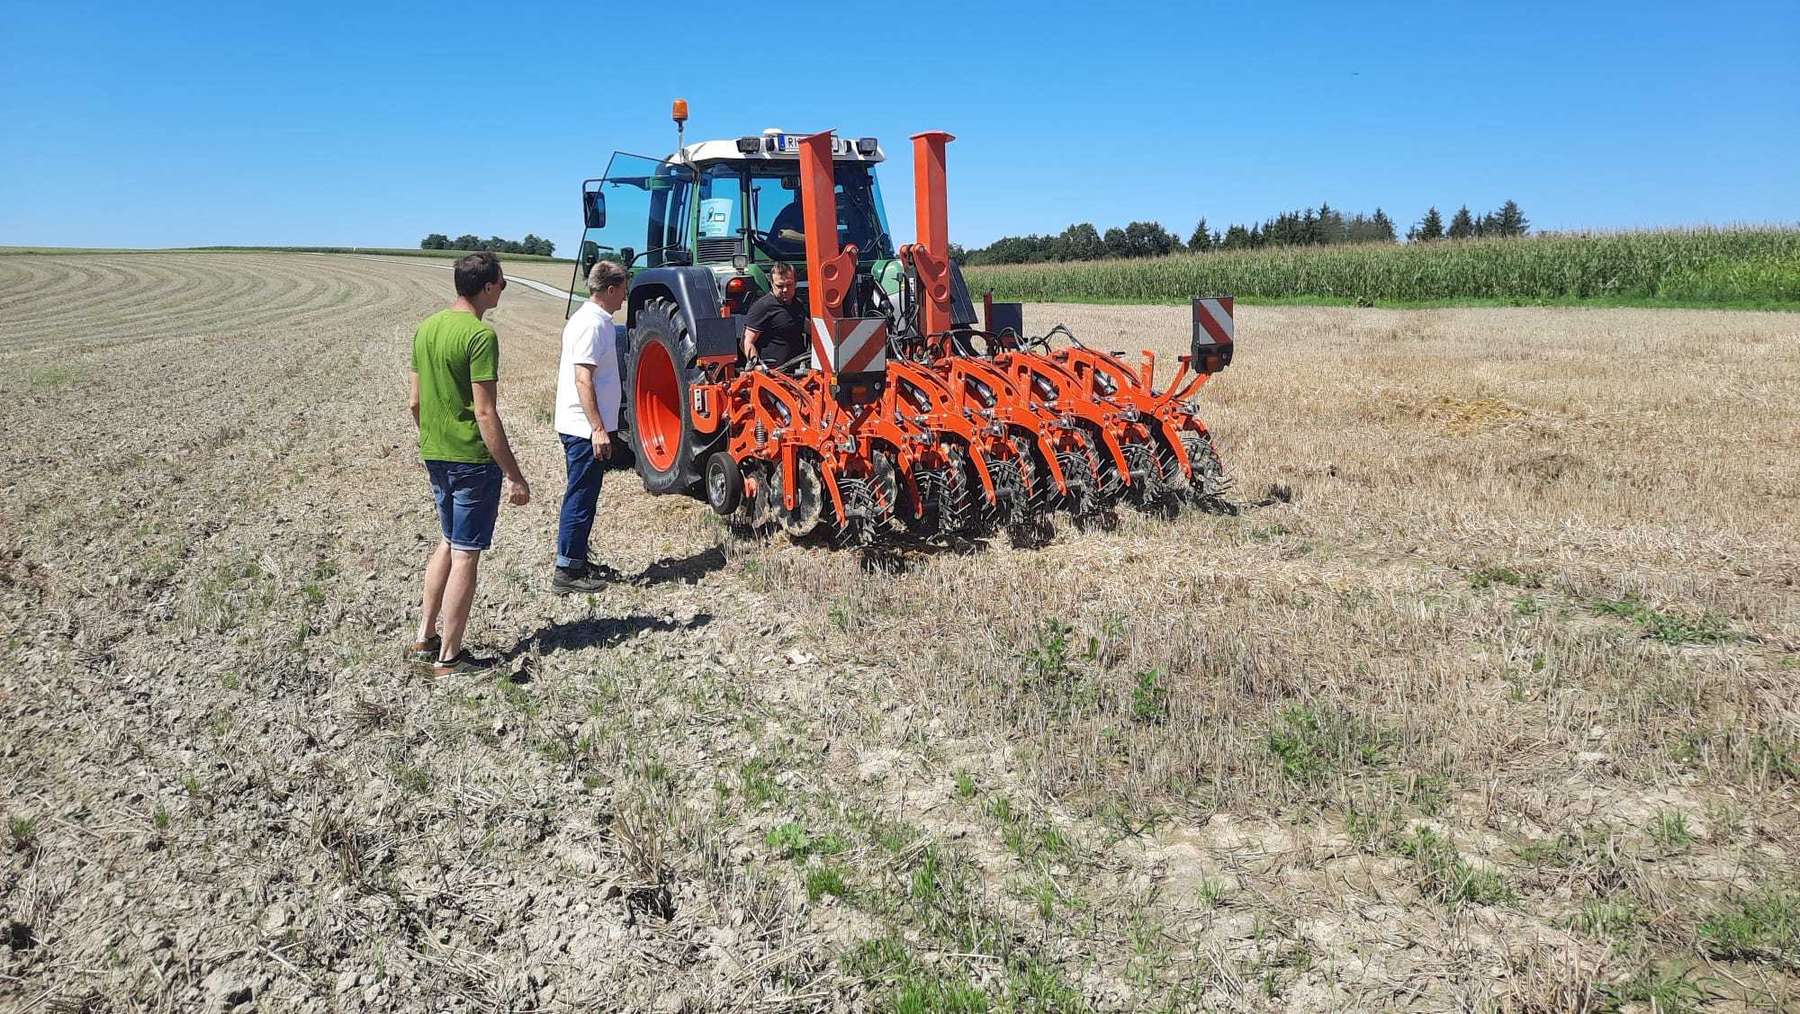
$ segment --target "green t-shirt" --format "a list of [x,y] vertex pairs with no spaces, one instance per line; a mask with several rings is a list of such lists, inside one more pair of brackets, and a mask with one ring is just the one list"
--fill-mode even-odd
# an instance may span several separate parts
[[447,308],[427,318],[415,331],[410,369],[418,376],[420,393],[419,444],[422,459],[470,463],[489,463],[492,459],[480,435],[474,412],[473,383],[497,380],[498,344],[496,332],[471,313]]

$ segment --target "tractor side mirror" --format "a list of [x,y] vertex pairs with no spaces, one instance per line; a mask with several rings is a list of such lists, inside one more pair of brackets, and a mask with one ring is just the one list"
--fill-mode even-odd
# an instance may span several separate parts
[[627,246],[619,250],[623,268],[624,266],[628,272],[636,258],[636,251],[631,247]]
[[597,243],[591,240],[583,240],[579,262],[582,275],[586,275],[599,258],[599,249]]
[[589,229],[595,229],[604,228],[606,220],[605,201],[603,192],[596,190],[584,192],[583,197],[585,227]]

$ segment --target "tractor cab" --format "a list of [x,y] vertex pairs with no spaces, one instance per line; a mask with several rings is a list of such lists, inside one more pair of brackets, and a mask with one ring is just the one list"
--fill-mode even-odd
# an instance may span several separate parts
[[[768,267],[778,261],[793,265],[806,285],[805,217],[802,205],[797,137],[771,128],[760,135],[695,143],[662,160],[622,152],[614,153],[604,176],[583,182],[584,231],[571,287],[571,309],[584,293],[581,281],[595,260],[612,258],[635,276],[644,269],[703,267],[711,276],[720,310],[737,315],[769,288]],[[833,167],[838,246],[856,247],[859,273],[877,279],[890,292],[899,281],[899,267],[874,169],[885,158],[875,138],[834,138]]]

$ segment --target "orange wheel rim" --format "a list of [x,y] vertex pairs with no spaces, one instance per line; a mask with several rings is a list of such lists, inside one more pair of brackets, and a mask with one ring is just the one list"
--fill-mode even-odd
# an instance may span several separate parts
[[681,443],[682,418],[679,388],[674,364],[664,344],[652,342],[645,345],[639,360],[634,386],[635,421],[638,428],[641,452],[658,472],[667,471],[674,466]]

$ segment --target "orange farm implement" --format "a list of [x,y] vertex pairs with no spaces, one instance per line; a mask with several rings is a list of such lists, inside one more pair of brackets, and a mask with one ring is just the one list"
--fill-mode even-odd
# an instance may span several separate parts
[[[1196,401],[1204,382],[1231,363],[1234,309],[1230,297],[1193,299],[1192,343],[1163,387],[1155,386],[1156,358],[1093,349],[1060,324],[1041,336],[1026,336],[1021,305],[985,300],[979,317],[950,253],[945,183],[946,132],[913,135],[916,241],[894,248],[873,170],[884,157],[875,139],[770,132],[688,145],[663,161],[615,154],[606,176],[583,184],[584,234],[576,281],[601,256],[621,261],[632,271],[622,358],[625,425],[640,477],[650,492],[693,494],[741,524],[806,536],[823,527],[842,540],[867,543],[905,532],[924,537],[968,535],[1001,528],[1042,537],[1058,510],[1083,520],[1106,515],[1122,503],[1171,516],[1184,505],[1219,510],[1229,485]],[[788,364],[747,363],[741,354],[746,310],[771,287],[770,268],[779,261],[799,269],[808,351]]]

